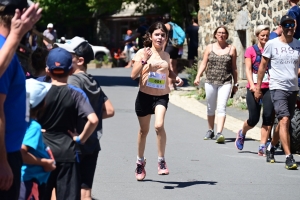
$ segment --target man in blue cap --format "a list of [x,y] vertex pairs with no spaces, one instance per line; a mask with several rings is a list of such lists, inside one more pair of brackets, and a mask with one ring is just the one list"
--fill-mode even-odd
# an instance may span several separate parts
[[40,17],[40,13],[41,11],[36,4],[32,5],[28,10],[23,13],[22,12],[27,6],[27,0],[0,0],[0,45],[1,49],[0,54],[0,196],[1,200],[17,200],[19,197],[21,174],[22,159],[20,151],[23,139],[29,118],[26,107],[25,75],[16,55],[15,51],[21,38],[33,25]]
[[[98,119],[85,94],[82,90],[71,85],[67,84],[68,78],[72,71],[72,55],[64,49],[59,47],[51,50],[49,53],[46,63],[46,72],[51,78],[52,82],[52,86],[45,99],[45,108],[42,116],[38,116],[38,121],[44,130],[43,137],[45,144],[51,148],[56,162],[56,169],[52,171],[46,185],[45,199],[50,199],[54,186],[56,189],[56,198],[59,200],[80,200],[80,179],[78,171],[79,170],[80,154],[79,145],[84,144],[86,141],[96,128],[98,123]],[[76,132],[77,123],[79,118],[81,119],[85,119],[84,129],[78,135]]]

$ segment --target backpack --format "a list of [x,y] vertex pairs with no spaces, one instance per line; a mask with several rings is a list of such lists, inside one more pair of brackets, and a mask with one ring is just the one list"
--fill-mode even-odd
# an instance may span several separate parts
[[183,46],[185,39],[185,33],[182,28],[175,23],[171,22],[168,22],[172,27],[173,38],[171,39],[170,37],[169,39],[174,47],[178,47],[176,48]]
[[[252,69],[257,72],[258,72],[258,69],[261,61],[262,55],[260,49],[259,49],[257,44],[256,44],[252,46],[254,49],[256,53],[256,57],[254,63],[252,65]],[[268,63],[268,65],[266,71],[268,74],[269,76],[269,71],[268,71],[270,68],[270,63]]]

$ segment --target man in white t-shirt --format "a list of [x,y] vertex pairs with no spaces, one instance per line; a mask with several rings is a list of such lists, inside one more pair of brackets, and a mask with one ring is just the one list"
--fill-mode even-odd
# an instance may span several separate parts
[[262,80],[269,62],[271,63],[271,67],[269,68],[270,80],[269,85],[272,102],[273,102],[276,115],[279,121],[270,144],[267,148],[267,162],[275,163],[274,154],[274,146],[278,143],[279,136],[286,155],[285,167],[288,169],[297,169],[297,165],[290,151],[290,142],[289,125],[294,113],[295,106],[298,90],[298,71],[300,63],[300,41],[293,38],[295,27],[295,21],[291,16],[285,15],[281,18],[280,25],[283,31],[281,36],[267,42],[265,46],[258,72],[258,78],[256,88],[254,95],[257,102],[262,97],[261,86]]

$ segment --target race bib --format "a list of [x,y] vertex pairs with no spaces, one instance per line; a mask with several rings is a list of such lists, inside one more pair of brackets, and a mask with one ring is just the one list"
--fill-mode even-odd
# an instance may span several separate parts
[[166,74],[161,74],[154,72],[150,72],[149,71],[148,78],[146,86],[153,88],[160,89],[165,89],[166,79]]
[[[269,74],[266,72],[264,75],[262,82],[264,83],[268,83],[269,81]],[[257,83],[258,74],[253,73],[253,82],[256,83]]]

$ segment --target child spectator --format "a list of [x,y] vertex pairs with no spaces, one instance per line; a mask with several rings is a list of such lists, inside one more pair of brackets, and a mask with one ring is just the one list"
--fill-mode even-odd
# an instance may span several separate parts
[[49,172],[55,169],[55,161],[51,159],[46,150],[46,147],[43,141],[42,136],[41,128],[40,124],[36,120],[38,112],[42,112],[45,102],[45,97],[47,93],[51,87],[51,84],[47,83],[40,82],[34,79],[27,79],[26,82],[26,90],[29,94],[30,108],[30,119],[29,124],[24,137],[22,144],[21,152],[23,161],[21,172],[21,182],[20,195],[19,200],[36,199],[43,199],[44,188],[50,174]]
[[[45,131],[43,134],[43,138],[45,142],[51,149],[55,158],[56,164],[56,169],[51,173],[46,186],[45,195],[45,199],[50,199],[54,186],[56,189],[56,198],[59,200],[80,200],[80,176],[78,172],[80,159],[79,158],[79,149],[77,145],[84,144],[96,128],[98,123],[98,119],[85,94],[82,90],[71,85],[67,84],[68,77],[72,72],[72,55],[64,49],[58,47],[51,50],[49,53],[46,63],[46,72],[51,78],[52,82],[52,86],[47,95],[45,101],[45,109],[42,115],[38,120]],[[77,127],[78,118],[85,119],[84,129],[80,133],[73,137],[70,136],[69,131],[74,132]]]

